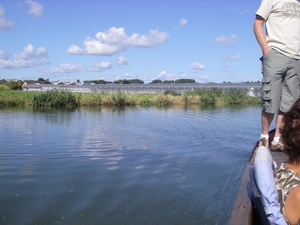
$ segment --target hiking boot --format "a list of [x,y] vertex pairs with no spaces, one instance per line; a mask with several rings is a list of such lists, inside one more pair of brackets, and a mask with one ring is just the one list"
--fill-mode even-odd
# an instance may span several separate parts
[[267,148],[269,148],[269,143],[268,139],[264,138],[262,138],[258,140],[257,147],[262,147],[263,146]]
[[284,148],[282,141],[281,143],[281,140],[280,140],[274,144],[273,143],[272,141],[271,144],[271,150],[274,151],[283,151],[283,147]]

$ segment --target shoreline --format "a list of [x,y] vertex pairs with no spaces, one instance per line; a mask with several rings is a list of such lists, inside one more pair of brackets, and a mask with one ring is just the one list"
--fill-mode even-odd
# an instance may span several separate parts
[[27,107],[42,106],[46,106],[50,107],[54,106],[65,107],[90,106],[140,106],[144,107],[155,106],[165,107],[174,106],[187,106],[191,105],[208,106],[242,105],[256,105],[260,104],[260,97],[256,97],[250,96],[238,89],[232,89],[225,93],[219,89],[205,89],[182,94],[171,91],[166,91],[161,94],[136,94],[117,92],[119,93],[105,93],[101,92],[85,93],[71,92],[67,90],[32,91],[18,91],[14,90],[4,91],[0,91],[0,107],[9,106],[22,106]]

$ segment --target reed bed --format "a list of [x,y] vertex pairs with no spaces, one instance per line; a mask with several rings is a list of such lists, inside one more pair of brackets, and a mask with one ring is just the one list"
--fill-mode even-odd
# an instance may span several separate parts
[[38,93],[33,96],[33,100],[32,101],[34,106],[39,106],[58,107],[75,107],[78,105],[75,97],[74,94],[68,91],[64,91],[52,90],[51,91],[41,92]]
[[11,90],[1,90],[0,88],[0,106],[13,106],[28,107],[33,106],[32,101],[32,97],[33,97],[32,93],[27,92],[27,93],[19,91]]
[[114,107],[125,106],[139,106],[144,107],[155,106],[159,107],[182,106],[188,106],[197,105],[201,106],[226,105],[255,105],[260,104],[260,98],[247,96],[246,94],[238,90],[232,90],[224,94],[219,90],[213,90],[213,89],[197,91],[183,94],[179,94],[171,91],[166,91],[165,93],[156,95],[150,94],[127,94],[119,92],[114,94],[102,93],[75,93],[67,91],[62,91],[54,90],[43,92],[27,92],[23,91],[1,90],[0,86],[0,106],[15,106],[38,107],[66,107],[89,106],[110,106]]

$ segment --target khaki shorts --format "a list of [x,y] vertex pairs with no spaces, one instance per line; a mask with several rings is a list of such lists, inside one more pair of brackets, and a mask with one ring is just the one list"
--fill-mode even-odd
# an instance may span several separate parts
[[262,71],[263,75],[261,92],[262,106],[262,110],[263,112],[275,114],[279,111],[286,113],[298,98],[299,92],[300,60],[293,59],[282,54],[274,49],[270,49],[265,57],[261,58],[262,64]]

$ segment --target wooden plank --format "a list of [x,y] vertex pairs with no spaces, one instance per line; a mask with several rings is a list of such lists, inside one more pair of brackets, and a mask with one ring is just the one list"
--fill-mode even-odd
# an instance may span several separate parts
[[233,207],[231,216],[228,225],[252,225],[252,219],[253,221],[252,214],[252,204],[248,194],[249,182],[250,181],[249,174],[249,167],[252,165],[249,161],[245,166],[244,172],[236,198],[235,203]]
[[282,163],[286,161],[287,161],[288,158],[287,155],[284,155],[286,154],[280,151],[270,151],[274,161],[276,162],[278,166]]

